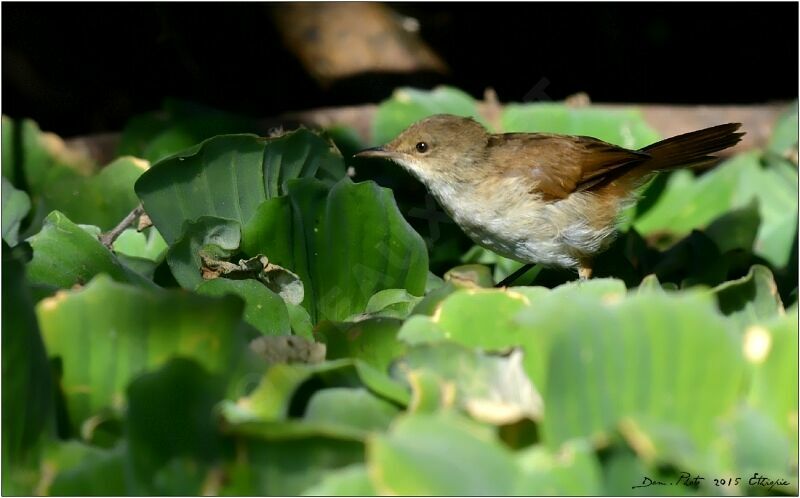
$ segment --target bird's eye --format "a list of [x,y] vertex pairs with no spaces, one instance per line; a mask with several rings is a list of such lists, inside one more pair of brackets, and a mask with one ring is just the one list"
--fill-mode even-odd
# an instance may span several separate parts
[[428,148],[429,148],[427,143],[425,142],[418,142],[415,147],[416,147],[417,152],[422,153],[423,153],[427,152]]

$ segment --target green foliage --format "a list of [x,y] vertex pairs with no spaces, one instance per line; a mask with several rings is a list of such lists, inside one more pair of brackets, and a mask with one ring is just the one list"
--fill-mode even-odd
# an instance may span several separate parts
[[507,132],[543,132],[592,136],[627,148],[636,149],[649,145],[660,138],[656,132],[645,123],[641,115],[636,111],[617,111],[588,107],[571,108],[557,103],[534,103],[530,104],[515,104],[506,106],[502,118],[503,130]]
[[[305,129],[266,137],[221,134],[260,131],[249,119],[170,101],[163,112],[135,118],[125,130],[119,152],[157,161],[151,166],[126,156],[101,169],[31,122],[3,119],[3,490],[4,494],[106,495],[413,495],[796,494],[798,385],[797,218],[796,120],[790,111],[780,122],[767,150],[747,151],[700,175],[682,171],[653,180],[628,218],[617,241],[595,261],[596,278],[579,283],[574,273],[536,266],[511,288],[492,288],[520,264],[471,245],[453,224],[437,232],[420,222],[429,246],[406,219],[407,207],[424,205],[418,184],[406,177],[373,175],[392,190],[344,174],[349,164],[325,136]],[[658,139],[639,113],[548,103],[512,104],[483,119],[474,98],[446,86],[432,91],[401,89],[379,106],[372,130],[375,143],[385,142],[413,121],[441,111],[476,117],[497,131],[543,131],[589,135],[636,148]],[[98,239],[141,202],[155,225],[141,232],[128,227],[109,249]],[[790,483],[769,489],[748,482],[755,472]],[[357,147],[351,130],[339,128],[328,133],[346,147]],[[682,472],[706,477],[697,488],[680,484]],[[646,477],[669,483],[663,487],[634,488]],[[739,485],[719,487],[713,479],[741,477]]]
[[131,380],[146,370],[162,364],[174,354],[194,358],[210,371],[217,373],[228,373],[241,359],[246,350],[244,331],[239,327],[242,305],[238,299],[206,297],[169,290],[147,290],[113,281],[101,274],[80,290],[60,293],[37,304],[37,313],[48,354],[52,357],[60,357],[61,371],[60,383],[66,397],[70,419],[76,428],[100,409],[120,408],[121,394]]
[[430,115],[444,113],[474,118],[486,124],[479,114],[475,100],[467,94],[457,89],[450,87],[439,87],[430,92],[409,88],[402,88],[395,91],[390,99],[380,105],[374,118],[372,131],[373,141],[377,144],[383,144],[394,138],[409,125]]
[[330,180],[344,176],[344,165],[340,155],[328,142],[307,130],[301,129],[276,138],[267,139],[252,135],[228,135],[211,138],[196,146],[161,161],[148,171],[136,184],[136,190],[153,222],[168,242],[173,243],[181,233],[184,222],[196,220],[204,215],[233,220],[243,224],[249,221],[263,201],[285,193],[289,179],[315,176]]
[[39,331],[30,294],[25,285],[23,264],[11,255],[8,247],[4,242],[2,256],[2,285],[4,292],[2,303],[2,394],[2,469],[4,476],[2,494],[25,494],[25,489],[15,489],[14,479],[21,469],[35,467],[43,437],[51,434],[55,428],[53,388],[46,352]]
[[145,287],[153,287],[153,283],[122,264],[96,237],[97,229],[92,233],[75,224],[60,212],[54,210],[45,220],[44,225],[39,233],[29,239],[33,252],[33,258],[28,267],[28,276],[32,282],[66,288],[87,283],[98,274],[105,274],[118,281],[131,283]]
[[29,196],[24,191],[18,190],[4,177],[2,177],[2,240],[11,246],[17,245],[19,232],[22,222],[29,212],[31,204]]
[[251,119],[191,103],[172,99],[166,99],[162,110],[136,116],[129,121],[123,130],[117,151],[117,155],[132,155],[144,158],[154,163],[214,136],[223,134],[252,133],[260,131],[258,125]]
[[[751,246],[755,254],[761,256],[778,268],[785,266],[789,259],[792,241],[796,237],[797,213],[797,166],[781,160],[763,166],[759,152],[755,151],[740,155],[698,178],[688,171],[678,171],[671,175],[665,190],[654,205],[634,222],[634,227],[644,235],[652,233],[668,234],[675,240],[686,235],[693,229],[711,228],[712,222],[724,223],[719,218],[734,210],[746,208],[753,202],[757,202],[760,221],[755,241]],[[713,233],[726,230],[714,229]]]
[[423,294],[427,273],[427,255],[423,241],[405,222],[393,201],[391,192],[370,182],[355,184],[346,178],[329,188],[317,180],[305,179],[289,183],[287,195],[264,202],[242,230],[242,248],[247,255],[263,254],[276,264],[291,269],[303,279],[306,297],[304,304],[314,322],[324,319],[341,320],[364,310],[372,295],[384,289],[403,288],[415,295]]

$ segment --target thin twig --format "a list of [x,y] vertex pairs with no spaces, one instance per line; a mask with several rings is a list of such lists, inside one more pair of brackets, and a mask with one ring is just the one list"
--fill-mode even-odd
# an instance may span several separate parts
[[100,240],[108,249],[112,248],[113,244],[122,232],[126,229],[144,212],[142,204],[140,204],[130,213],[116,226],[110,231],[100,236]]

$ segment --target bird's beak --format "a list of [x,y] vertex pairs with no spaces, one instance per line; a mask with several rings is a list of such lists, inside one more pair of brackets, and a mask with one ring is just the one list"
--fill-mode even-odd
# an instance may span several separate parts
[[368,158],[372,157],[373,158],[377,157],[380,158],[387,158],[391,156],[391,152],[387,151],[382,147],[375,147],[363,150],[355,154],[354,157]]

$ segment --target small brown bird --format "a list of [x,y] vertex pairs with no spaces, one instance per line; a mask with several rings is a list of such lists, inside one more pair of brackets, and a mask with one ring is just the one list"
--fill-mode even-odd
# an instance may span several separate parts
[[508,258],[528,264],[498,285],[503,285],[521,275],[533,264],[577,268],[580,278],[590,278],[592,257],[607,248],[616,233],[615,225],[621,210],[635,199],[635,191],[659,171],[709,164],[717,159],[710,155],[735,145],[744,133],[735,133],[742,126],[737,123],[726,124],[669,138],[638,150],[629,150],[591,137],[536,133],[491,134],[480,124],[472,119],[450,115],[436,115],[415,123],[386,145],[359,152],[356,156],[385,158],[398,163],[422,182],[450,216],[474,242]]

